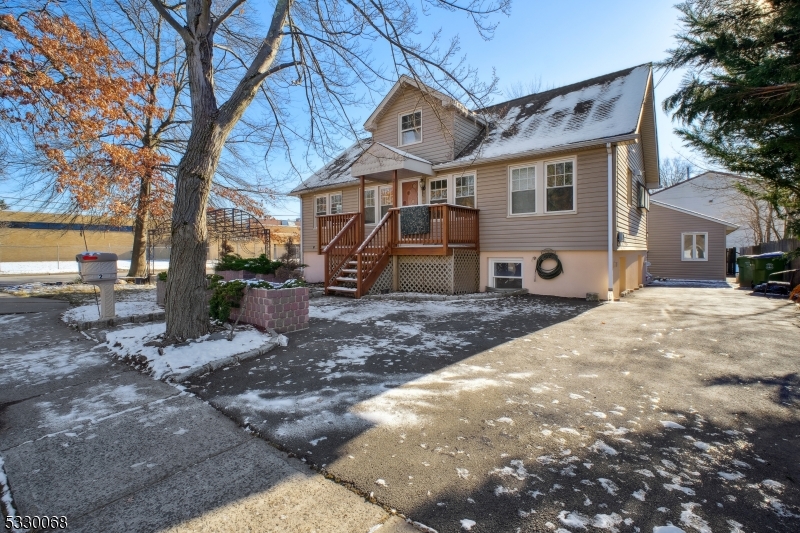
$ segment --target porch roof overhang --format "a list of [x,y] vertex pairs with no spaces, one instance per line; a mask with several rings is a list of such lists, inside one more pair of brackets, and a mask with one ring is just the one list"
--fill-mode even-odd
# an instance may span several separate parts
[[351,175],[356,178],[363,176],[373,181],[381,181],[388,182],[392,180],[394,171],[398,171],[398,177],[416,176],[421,174],[430,176],[434,175],[431,162],[380,142],[376,142],[363,152],[351,167]]

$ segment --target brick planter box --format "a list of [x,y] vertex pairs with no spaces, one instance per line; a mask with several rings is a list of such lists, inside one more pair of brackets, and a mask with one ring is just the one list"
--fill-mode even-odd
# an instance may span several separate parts
[[242,301],[242,307],[231,309],[230,320],[234,323],[243,309],[244,313],[239,321],[253,325],[266,330],[271,328],[280,333],[291,332],[308,328],[309,314],[309,290],[306,286],[297,288],[277,289],[248,289]]

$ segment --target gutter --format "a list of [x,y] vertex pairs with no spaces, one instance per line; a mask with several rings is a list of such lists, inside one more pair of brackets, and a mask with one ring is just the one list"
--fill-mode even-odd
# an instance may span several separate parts
[[636,141],[640,136],[638,133],[630,133],[625,135],[579,142],[565,145],[554,146],[546,148],[525,151],[485,158],[476,158],[436,164],[432,167],[434,171],[446,170],[456,168],[463,168],[477,165],[536,156],[558,152],[569,151],[600,146],[605,143],[607,147],[612,143],[617,144],[625,144]]
[[607,159],[607,199],[608,203],[607,222],[608,239],[607,242],[607,260],[608,288],[607,299],[610,303],[614,301],[613,277],[613,232],[612,230],[613,222],[613,163],[612,142],[606,143]]

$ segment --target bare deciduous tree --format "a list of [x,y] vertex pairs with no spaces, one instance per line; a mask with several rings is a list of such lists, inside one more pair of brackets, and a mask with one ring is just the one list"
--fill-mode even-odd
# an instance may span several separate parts
[[[403,73],[479,109],[495,89],[496,79],[484,84],[460,56],[458,38],[443,46],[438,32],[426,43],[418,42],[417,15],[432,8],[469,15],[481,37],[491,38],[494,28],[487,17],[499,12],[508,12],[509,0],[276,0],[268,10],[266,26],[262,32],[223,33],[232,16],[244,8],[247,0],[234,0],[218,4],[210,0],[191,0],[169,6],[160,0],[149,0],[182,39],[189,82],[192,125],[177,171],[175,199],[172,218],[172,251],[166,298],[167,338],[172,339],[195,338],[209,331],[209,319],[206,310],[206,207],[225,143],[240,122],[249,120],[245,112],[258,96],[272,117],[271,132],[276,145],[288,146],[300,140],[321,156],[330,156],[341,136],[355,137],[358,132],[351,119],[353,107],[368,102],[383,85]],[[216,71],[215,50],[240,62],[239,68]],[[291,119],[293,111],[309,119],[303,127]]]
[[696,167],[686,159],[677,157],[661,159],[659,167],[660,173],[660,182],[662,187],[668,187],[689,179],[690,175],[696,172]]

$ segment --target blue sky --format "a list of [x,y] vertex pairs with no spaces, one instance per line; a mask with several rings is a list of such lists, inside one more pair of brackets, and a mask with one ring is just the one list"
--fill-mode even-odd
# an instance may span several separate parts
[[[644,63],[658,61],[666,57],[666,50],[674,45],[674,35],[678,29],[678,12],[674,7],[675,0],[618,0],[614,2],[602,2],[595,0],[513,0],[510,17],[498,16],[493,19],[500,23],[493,39],[485,42],[467,16],[438,9],[430,9],[427,16],[420,14],[420,40],[425,41],[434,31],[442,29],[443,47],[452,35],[458,34],[461,38],[461,53],[465,55],[469,64],[478,67],[481,75],[488,79],[493,68],[500,79],[499,87],[502,91],[515,84],[540,80],[544,88],[557,87]],[[658,72],[655,79],[660,81],[656,88],[658,133],[661,158],[684,156],[700,168],[704,167],[703,159],[684,147],[673,131],[674,124],[661,109],[661,102],[678,87],[682,73],[673,72],[663,78]],[[278,202],[269,210],[278,218],[287,218],[299,216],[299,201],[289,198]],[[366,119],[372,109],[358,109],[354,116]],[[9,186],[0,183],[0,193]],[[495,102],[505,100],[504,96],[497,96]],[[271,161],[278,168],[283,161]],[[343,139],[343,147],[350,143]]]
[[[596,0],[513,0],[510,17],[496,17],[499,24],[493,40],[482,40],[467,16],[432,9],[428,17],[420,16],[421,37],[441,28],[445,40],[457,33],[461,36],[462,50],[470,64],[479,68],[482,75],[489,78],[493,67],[500,80],[499,86],[501,90],[513,85],[539,79],[545,88],[561,86],[644,63],[659,61],[666,57],[666,51],[673,46],[678,27],[678,12],[674,7],[675,0],[618,0],[614,2],[600,2]],[[658,137],[661,158],[681,156],[687,158],[701,168],[704,163],[702,158],[683,147],[680,139],[673,132],[674,123],[661,107],[663,100],[675,91],[682,77],[682,72],[672,72],[662,79],[661,73],[656,73],[656,81],[661,80],[656,88]],[[298,212],[298,202],[290,200],[275,209],[278,215],[290,215]],[[369,112],[361,112],[365,119]]]

